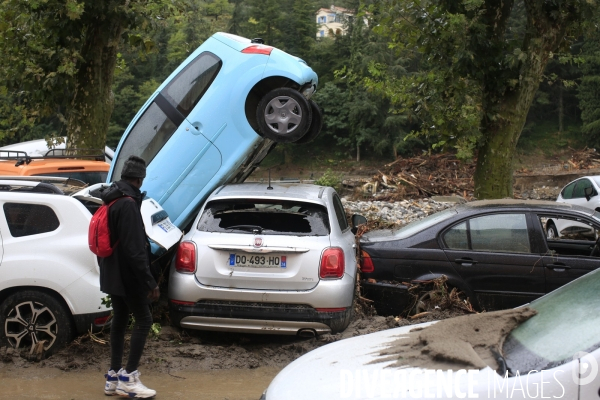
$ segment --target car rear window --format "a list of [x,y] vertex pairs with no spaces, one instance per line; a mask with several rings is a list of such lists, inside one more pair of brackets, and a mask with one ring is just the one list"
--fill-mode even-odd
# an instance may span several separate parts
[[228,233],[228,232],[269,235],[324,236],[330,233],[327,210],[325,207],[311,203],[266,199],[252,200],[248,199],[210,201],[205,208],[197,227],[198,231]]

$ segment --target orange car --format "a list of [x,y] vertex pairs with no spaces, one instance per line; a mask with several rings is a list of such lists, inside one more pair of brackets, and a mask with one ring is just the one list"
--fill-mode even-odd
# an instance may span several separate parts
[[69,158],[65,156],[29,157],[26,153],[18,151],[0,151],[0,176],[47,176],[66,177],[82,181],[91,185],[98,183],[106,182],[107,175],[110,168],[110,164],[93,157],[82,159]]

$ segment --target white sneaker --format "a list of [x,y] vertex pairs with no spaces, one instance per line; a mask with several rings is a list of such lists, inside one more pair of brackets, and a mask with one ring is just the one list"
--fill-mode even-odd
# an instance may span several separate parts
[[118,383],[118,374],[122,372],[124,370],[122,369],[119,370],[118,373],[111,369],[105,375],[106,381],[104,391],[105,395],[109,396],[113,396],[117,394],[116,390]]
[[127,397],[132,398],[151,398],[156,395],[156,391],[148,388],[144,386],[141,382],[139,377],[140,375],[139,371],[134,371],[128,374],[125,370],[121,370],[118,375],[118,384],[116,390],[116,394]]

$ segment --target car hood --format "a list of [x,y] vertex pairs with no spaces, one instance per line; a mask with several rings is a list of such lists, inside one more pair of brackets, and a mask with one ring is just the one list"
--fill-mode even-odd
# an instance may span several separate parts
[[[169,249],[179,242],[183,234],[176,226],[172,224],[168,215],[158,202],[150,198],[146,197],[142,200],[141,212],[147,237],[156,245],[153,245],[153,253],[157,254]],[[102,204],[102,200],[100,199],[98,190],[111,185],[104,183],[100,183],[85,188],[71,196],[81,201],[89,201]]]
[[[442,365],[434,354],[439,351],[440,342],[446,355],[463,359],[469,357],[469,349],[461,345],[460,340],[448,339],[458,333],[454,328],[459,325],[463,331],[479,325],[466,324],[464,318],[476,317],[477,321],[485,323],[497,319],[500,314],[496,312],[471,315],[453,318],[447,326],[436,326],[438,335],[447,335],[435,342],[417,342],[413,340],[436,340],[430,335],[422,336],[425,332],[409,333],[439,323],[437,321],[391,329],[332,343],[312,351],[292,362],[277,375],[267,389],[264,398],[268,400],[330,399],[347,398],[357,399],[378,398],[535,398],[523,396],[513,397],[515,390],[523,391],[547,382],[553,377],[553,382],[544,386],[544,396],[559,398],[577,398],[578,387],[571,378],[571,371],[564,365],[540,373],[524,374],[522,380],[518,373],[513,377],[502,377],[485,363],[480,367],[471,367],[467,370],[463,365],[447,360]],[[504,311],[505,315],[500,318],[509,322],[518,315],[531,315],[531,309],[523,308]],[[407,360],[416,365],[421,367],[410,367]],[[487,329],[496,330],[495,326]],[[502,391],[497,393],[501,385]]]

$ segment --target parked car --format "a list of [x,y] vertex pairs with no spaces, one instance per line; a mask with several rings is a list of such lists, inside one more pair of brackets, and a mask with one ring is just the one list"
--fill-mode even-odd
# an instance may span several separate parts
[[26,151],[8,150],[0,150],[0,176],[50,176],[77,179],[91,185],[105,182],[110,168],[110,164],[104,161],[104,157],[103,153],[98,153],[94,155],[75,155],[67,149],[52,149],[39,156],[30,156]]
[[[382,356],[396,340],[429,326],[450,322],[455,319],[406,326],[334,342],[309,352],[286,366],[273,380],[261,398],[263,400],[339,399],[402,398],[445,398],[515,399],[556,398],[575,400],[596,400],[600,384],[600,315],[597,311],[600,306],[600,271],[596,270],[529,304],[538,313],[511,331],[506,339],[502,338],[500,350],[494,359],[485,359],[486,367],[466,367],[456,362],[448,362],[443,368],[429,361],[418,367],[408,361],[414,348],[396,346],[392,351],[393,357],[386,360]],[[447,341],[449,347],[464,348],[465,338],[457,335],[456,331],[449,331]],[[499,346],[498,342],[483,340],[476,345],[471,341],[471,350]],[[461,324],[469,326],[475,314],[462,317]]]
[[[104,325],[111,313],[101,301],[106,295],[101,292],[99,286],[99,269],[96,256],[90,252],[88,245],[88,227],[93,212],[99,207],[101,200],[93,195],[98,186],[90,188],[81,182],[72,179],[48,177],[30,177],[12,178],[0,177],[0,346],[8,345],[19,350],[27,350],[34,347],[38,342],[45,341],[43,347],[46,356],[53,353],[68,342],[73,336]],[[164,211],[152,199],[146,199],[141,206],[148,236],[162,245],[170,247],[179,241],[181,234],[170,222]]]
[[546,201],[496,200],[471,202],[434,214],[396,230],[373,231],[362,236],[360,244],[362,251],[361,265],[364,276],[363,288],[365,296],[374,300],[378,312],[383,315],[400,314],[415,304],[406,284],[429,280],[446,274],[449,285],[462,291],[478,310],[495,310],[515,307],[529,302],[599,267],[600,259],[592,253],[597,243],[589,238],[572,239],[565,237],[547,239],[544,228],[548,220],[561,219],[581,223],[596,231],[600,230],[600,213],[580,206]]
[[[557,202],[572,204],[591,209],[591,210],[600,211],[600,196],[597,195],[600,191],[600,176],[590,176],[581,178],[571,182],[564,187],[557,198]],[[586,236],[596,238],[596,232],[587,225],[573,221],[557,218],[552,219],[548,219],[546,223],[546,231],[548,238],[552,239],[562,236]]]
[[[38,157],[46,155],[51,150],[62,150],[69,149],[67,137],[61,137],[60,139],[61,143],[54,142],[51,146],[48,146],[48,141],[45,139],[39,139],[16,143],[0,147],[0,151],[4,150],[11,151],[21,151],[27,153],[28,156],[33,157]],[[105,161],[110,164],[114,156],[114,150],[107,146],[103,149]]]
[[226,183],[242,183],[276,143],[304,143],[312,140],[320,133],[322,122],[321,111],[310,98],[316,89],[318,81],[316,73],[302,60],[275,48],[261,44],[259,40],[251,40],[225,33],[217,33],[208,39],[181,64],[163,83],[138,112],[121,138],[108,178],[108,182],[120,179],[124,162],[131,155],[140,156],[148,162],[147,175],[142,188],[167,211],[176,226],[186,230],[204,201],[214,189]]
[[[168,294],[171,320],[175,325],[191,329],[296,335],[312,335],[345,330],[350,321],[356,281],[355,229],[350,228],[339,197],[333,188],[306,184],[285,184],[247,183],[221,186],[213,192],[194,221],[192,228],[183,238],[170,271]],[[356,225],[365,221],[364,217],[353,216]]]

